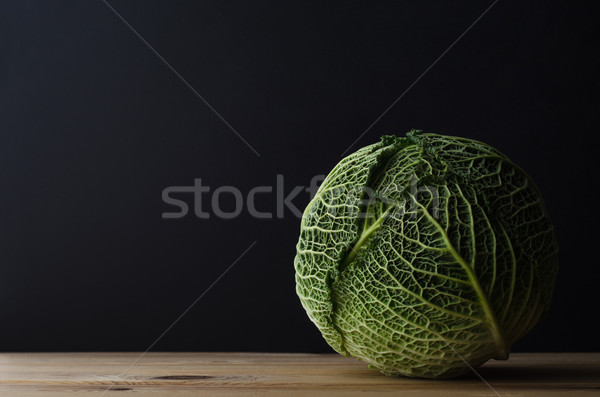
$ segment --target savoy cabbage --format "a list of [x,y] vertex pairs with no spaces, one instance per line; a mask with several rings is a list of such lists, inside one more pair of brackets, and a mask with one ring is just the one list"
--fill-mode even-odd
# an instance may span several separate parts
[[386,375],[443,378],[458,376],[492,358],[507,359],[511,345],[533,327],[548,308],[558,267],[557,242],[540,193],[529,176],[505,156],[487,144],[468,139],[411,131],[406,137],[384,136],[380,142],[363,148],[343,159],[326,178],[303,214],[295,264],[297,293],[305,310],[330,346],[341,354],[363,360]]

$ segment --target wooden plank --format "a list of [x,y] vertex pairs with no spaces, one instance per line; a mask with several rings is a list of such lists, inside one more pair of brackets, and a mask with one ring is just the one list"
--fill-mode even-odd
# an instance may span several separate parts
[[313,396],[325,394],[329,397],[342,396],[555,396],[568,394],[595,395],[600,394],[600,353],[577,353],[513,354],[509,361],[491,361],[473,373],[461,378],[452,380],[430,380],[387,377],[376,371],[367,369],[364,363],[332,354],[216,353],[153,353],[145,355],[134,365],[140,353],[8,353],[0,354],[0,396],[9,396],[125,396],[134,393],[153,396]]

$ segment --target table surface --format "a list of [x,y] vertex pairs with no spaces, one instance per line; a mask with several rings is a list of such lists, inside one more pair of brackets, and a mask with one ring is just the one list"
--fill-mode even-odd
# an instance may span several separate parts
[[171,353],[151,352],[142,356],[138,353],[0,353],[0,396],[119,396],[138,395],[186,397],[193,396],[346,396],[554,396],[570,394],[585,395],[600,395],[600,353],[572,353],[514,354],[506,361],[491,361],[465,377],[451,380],[433,380],[387,377],[374,370],[369,370],[365,363],[333,354],[229,353]]

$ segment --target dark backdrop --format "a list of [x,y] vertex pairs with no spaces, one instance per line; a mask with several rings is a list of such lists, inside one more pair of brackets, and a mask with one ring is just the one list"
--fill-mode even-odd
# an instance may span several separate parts
[[[235,186],[245,196],[255,186],[274,186],[280,173],[286,196],[296,186],[307,186],[313,176],[326,173],[339,161],[341,155],[492,3],[477,1],[323,3],[319,2],[171,1],[109,1],[112,6],[254,149],[245,144],[103,1],[14,1],[2,1],[0,14],[0,350],[145,350],[256,240],[256,244],[156,343],[152,350],[330,351],[295,296],[293,262],[300,220],[288,209],[272,219],[255,219],[245,209],[234,219],[200,219],[193,214],[191,194],[172,195],[190,204],[190,214],[180,219],[162,219],[162,213],[178,210],[161,199],[165,187],[191,185],[197,177],[213,191],[220,186]],[[494,145],[530,173],[544,194],[560,245],[560,269],[553,306],[547,318],[513,348],[519,351],[570,351],[599,350],[598,330],[592,325],[598,290],[597,231],[597,144],[591,138],[599,133],[598,21],[592,2],[500,1],[381,118],[351,149],[375,142],[381,134],[402,133],[412,128],[479,139]],[[257,210],[276,212],[277,193],[256,195]],[[222,210],[236,209],[232,194],[223,193]],[[301,210],[309,200],[304,191],[292,200]],[[210,193],[204,194],[202,206],[210,212]]]

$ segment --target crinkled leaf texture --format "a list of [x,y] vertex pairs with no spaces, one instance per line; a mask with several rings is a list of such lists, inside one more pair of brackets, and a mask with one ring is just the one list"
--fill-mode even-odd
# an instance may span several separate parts
[[331,171],[304,212],[295,262],[297,292],[303,306],[326,340],[339,353],[363,360],[386,375],[437,378],[456,377],[492,358],[507,359],[511,345],[530,330],[549,306],[558,265],[558,251],[552,225],[538,190],[528,175],[498,151],[486,144],[468,139],[411,131],[406,137],[384,136],[379,143],[365,147],[345,158]]

